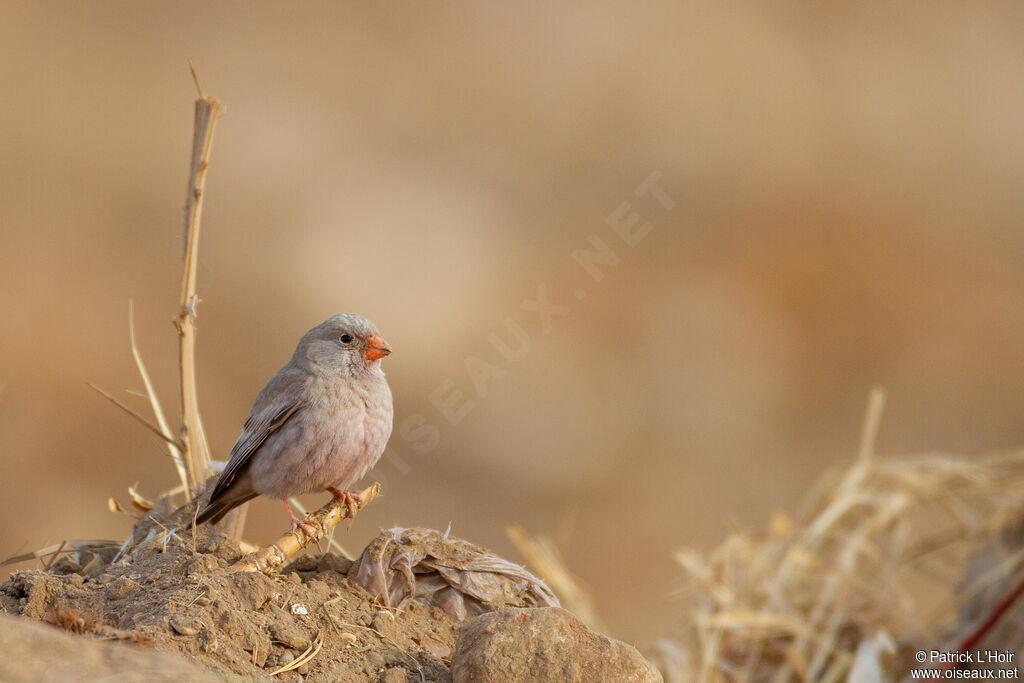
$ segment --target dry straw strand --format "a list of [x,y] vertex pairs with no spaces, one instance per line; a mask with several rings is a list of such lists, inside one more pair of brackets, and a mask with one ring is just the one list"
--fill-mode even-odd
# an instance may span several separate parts
[[162,408],[136,342],[133,301],[129,300],[129,331],[131,351],[143,383],[161,434],[167,443],[168,450],[174,464],[180,480],[184,488],[186,501],[191,500],[191,491],[188,485],[188,475],[182,455],[182,447],[173,437]]
[[152,424],[143,417],[109,393],[95,385],[91,383],[87,383],[88,386],[119,408],[131,416],[143,426],[163,440],[175,447],[179,445],[177,442],[163,434],[160,429]]
[[878,389],[872,392],[856,458],[841,474],[825,476],[791,523],[777,524],[768,534],[735,533],[710,553],[682,550],[675,555],[690,584],[686,635],[673,645],[681,653],[663,660],[667,680],[744,681],[843,680],[857,667],[884,670],[893,677],[894,652],[861,645],[896,641],[901,649],[933,647],[948,640],[950,632],[973,632],[955,626],[965,613],[991,615],[980,623],[985,627],[1002,606],[1024,590],[1024,581],[1016,576],[1022,563],[1020,554],[996,560],[971,580],[966,561],[992,545],[1007,524],[1019,518],[1024,489],[1024,450],[976,457],[939,453],[879,459],[874,450],[886,395]]
[[191,169],[186,205],[185,260],[179,314],[175,322],[179,337],[179,360],[182,420],[181,440],[184,445],[184,457],[190,486],[193,491],[198,491],[209,475],[210,450],[200,415],[197,395],[195,362],[196,310],[199,299],[196,293],[198,251],[204,191],[216,121],[223,112],[223,106],[214,98],[203,94],[194,67],[190,64],[200,97],[196,100]]

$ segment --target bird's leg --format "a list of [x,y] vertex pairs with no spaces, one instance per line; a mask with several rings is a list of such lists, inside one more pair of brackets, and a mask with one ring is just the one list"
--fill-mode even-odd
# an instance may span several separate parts
[[322,548],[316,536],[307,522],[296,517],[293,512],[287,499],[282,499],[288,513],[293,531],[297,528],[301,529],[307,538],[306,543],[313,541],[321,553],[323,552]]
[[340,491],[333,487],[327,487],[326,490],[328,491],[336,498],[343,501],[346,505],[349,515],[349,519],[353,520],[356,514],[357,510],[356,506],[359,501],[358,496],[346,491]]

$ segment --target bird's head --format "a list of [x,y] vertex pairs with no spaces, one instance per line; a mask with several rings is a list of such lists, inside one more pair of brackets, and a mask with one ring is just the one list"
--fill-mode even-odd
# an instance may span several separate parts
[[382,375],[381,359],[391,353],[390,346],[384,341],[376,327],[367,319],[355,314],[339,314],[328,319],[305,334],[298,344],[293,360],[301,365],[315,364],[325,369],[350,373],[354,376],[367,378]]

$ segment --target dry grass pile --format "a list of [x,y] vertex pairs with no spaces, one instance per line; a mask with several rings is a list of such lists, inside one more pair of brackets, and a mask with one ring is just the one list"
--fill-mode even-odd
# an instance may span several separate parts
[[1012,645],[994,634],[992,620],[1016,583],[1024,552],[999,547],[1007,538],[1007,529],[1019,519],[1024,498],[1024,450],[976,457],[934,454],[889,459],[875,456],[873,444],[885,397],[879,390],[872,397],[858,460],[845,471],[822,482],[795,519],[778,516],[765,534],[735,533],[709,554],[683,549],[675,555],[686,576],[684,631],[678,638],[661,642],[653,654],[668,681],[900,680],[910,674],[917,650],[952,650],[985,642],[1004,649]]

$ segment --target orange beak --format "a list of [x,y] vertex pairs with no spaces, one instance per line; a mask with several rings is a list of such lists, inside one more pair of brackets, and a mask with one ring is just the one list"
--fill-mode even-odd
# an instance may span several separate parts
[[390,346],[378,335],[373,335],[369,340],[365,353],[366,360],[378,360],[390,354],[391,350]]

